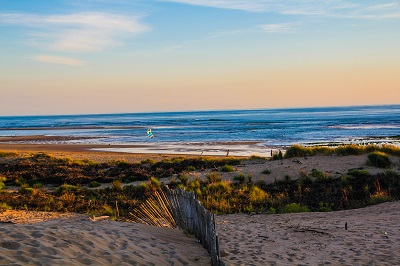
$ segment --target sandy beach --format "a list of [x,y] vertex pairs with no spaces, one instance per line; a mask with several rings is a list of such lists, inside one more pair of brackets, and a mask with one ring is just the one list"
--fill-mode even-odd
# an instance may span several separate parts
[[[222,259],[229,265],[400,265],[400,202],[389,202],[366,208],[324,213],[314,213],[255,215],[241,214],[217,215],[217,226]],[[66,214],[18,211],[5,211],[0,214],[1,237],[0,248],[0,265],[112,265],[210,265],[210,258],[207,252],[193,237],[189,237],[179,230],[152,227],[138,224],[117,222],[104,219],[93,221],[88,215],[76,214]],[[365,165],[366,155],[357,156],[315,156],[307,158],[289,159],[273,161],[255,160],[236,166],[234,173],[223,173],[223,179],[232,180],[237,173],[252,174],[254,181],[263,180],[270,183],[289,174],[292,178],[298,178],[299,171],[309,172],[312,168],[324,171],[335,177],[347,173],[348,169],[363,168],[374,174],[384,170]],[[22,154],[32,152],[47,152],[58,157],[69,157],[73,159],[88,159],[100,162],[116,160],[125,160],[129,162],[138,162],[145,159],[160,160],[177,156],[169,154],[140,154],[93,151],[93,145],[11,144],[2,143],[0,147],[1,151],[16,151]],[[399,173],[399,157],[392,157],[395,171]],[[191,172],[190,176],[204,176],[207,172]],[[267,175],[260,173],[267,168],[272,172]]]
[[372,206],[366,208],[324,213],[308,213],[261,215],[248,215],[244,214],[224,215],[217,216],[220,245],[222,259],[229,265],[362,265],[400,265],[400,202],[396,201]]
[[7,211],[0,214],[1,239],[0,244],[0,265],[210,265],[210,258],[206,250],[198,243],[194,237],[185,235],[181,230],[155,227],[133,223],[118,222],[102,219],[93,221],[88,215],[16,211]]

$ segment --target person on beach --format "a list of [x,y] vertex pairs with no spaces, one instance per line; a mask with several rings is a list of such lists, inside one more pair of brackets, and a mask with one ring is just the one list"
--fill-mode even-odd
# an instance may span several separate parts
[[228,148],[226,156],[230,156],[229,155],[230,150]]

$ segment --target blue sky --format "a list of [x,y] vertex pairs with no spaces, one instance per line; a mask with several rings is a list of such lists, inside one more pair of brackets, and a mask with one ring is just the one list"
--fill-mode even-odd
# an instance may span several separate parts
[[389,0],[377,1],[352,1],[332,0],[328,1],[214,0],[137,1],[133,0],[55,0],[49,1],[33,0],[0,0],[0,86],[2,94],[0,101],[0,115],[142,112],[223,109],[241,109],[378,104],[400,103],[400,1]]

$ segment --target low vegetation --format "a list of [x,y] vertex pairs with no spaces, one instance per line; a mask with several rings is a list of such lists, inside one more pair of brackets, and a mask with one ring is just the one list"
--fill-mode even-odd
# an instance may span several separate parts
[[[315,169],[308,172],[301,170],[297,176],[292,176],[270,183],[262,181],[253,182],[251,174],[238,173],[231,181],[222,179],[221,171],[232,172],[241,161],[234,158],[186,158],[182,157],[157,162],[149,160],[134,164],[123,161],[100,163],[56,158],[44,153],[32,154],[24,157],[17,154],[8,154],[0,158],[0,209],[12,208],[16,209],[88,213],[96,215],[108,215],[124,220],[143,202],[163,186],[158,178],[165,177],[172,178],[169,187],[180,188],[194,192],[200,202],[213,213],[230,213],[247,212],[278,213],[320,211],[331,211],[361,207],[387,201],[400,199],[400,178],[396,171],[388,168],[392,162],[387,163],[388,154],[396,154],[396,149],[391,150],[386,147],[386,151],[363,148],[368,154],[369,162],[373,165],[385,168],[382,173],[373,175],[363,169],[352,169],[340,178],[334,178],[328,173]],[[338,154],[337,149],[331,148],[307,148],[295,146],[288,149],[289,156],[311,156],[318,153],[329,154]],[[195,171],[209,171],[204,180],[189,178],[188,171]],[[339,149],[341,154],[358,152],[351,147]],[[126,182],[141,181],[141,185],[131,185]],[[262,172],[269,175],[272,170],[266,169]],[[14,188],[7,191],[6,187]]]
[[381,152],[392,155],[400,156],[400,148],[396,146],[392,145],[381,145],[383,146],[373,145],[362,146],[356,145],[342,145],[335,148],[333,147],[320,146],[312,147],[305,147],[298,145],[293,145],[287,149],[286,154],[285,152],[284,158],[302,157],[309,156],[313,156],[318,154],[325,155],[337,155],[342,156],[353,155],[357,155],[370,153],[377,152]]

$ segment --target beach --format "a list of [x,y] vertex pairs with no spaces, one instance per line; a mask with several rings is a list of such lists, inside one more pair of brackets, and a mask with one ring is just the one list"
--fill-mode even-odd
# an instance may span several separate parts
[[111,221],[107,219],[94,220],[87,215],[16,211],[6,211],[0,214],[1,239],[0,244],[0,265],[205,265],[210,265],[210,258],[206,250],[198,243],[194,237],[185,235],[181,230],[155,227],[140,224]]
[[219,233],[221,256],[228,265],[361,265],[400,265],[400,201],[384,203],[366,208],[323,213],[300,213],[294,214],[256,215],[239,214],[227,215],[219,215],[217,228]]
[[[217,215],[217,229],[219,240],[221,257],[227,265],[400,265],[400,202],[389,202],[360,209],[321,213],[273,214],[239,214]],[[28,264],[33,265],[210,265],[210,256],[193,236],[189,237],[177,229],[158,228],[145,225],[100,219],[96,220],[85,214],[67,214],[35,212],[21,211],[3,211],[0,215],[1,226],[0,265],[24,265]],[[289,175],[295,178],[300,171],[310,172],[313,168],[329,173],[334,177],[342,175],[350,169],[364,168],[373,174],[383,170],[365,165],[366,155],[352,156],[317,156],[271,161],[255,159],[237,166],[234,173],[222,173],[222,178],[231,181],[238,172],[252,175],[254,181],[264,180],[269,183],[282,179]],[[146,159],[160,161],[178,155],[158,153],[154,154],[127,153],[96,151],[93,144],[9,144],[1,143],[0,151],[15,151],[21,154],[36,152],[45,152],[57,157],[66,157],[74,159],[87,159],[99,162],[122,160],[129,162],[139,162]],[[193,177],[204,177],[207,172],[194,172],[188,173]],[[398,157],[393,157],[395,171],[400,172]],[[267,168],[272,172],[267,175],[260,173]],[[188,154],[187,157],[199,155]]]

